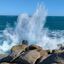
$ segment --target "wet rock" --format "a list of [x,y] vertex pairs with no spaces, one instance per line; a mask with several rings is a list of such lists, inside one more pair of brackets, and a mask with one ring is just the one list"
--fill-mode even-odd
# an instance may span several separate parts
[[16,57],[21,53],[25,51],[25,49],[28,45],[28,44],[27,40],[23,40],[22,43],[22,44],[14,46],[11,48],[11,52],[10,56],[14,58]]
[[8,62],[9,63],[13,58],[10,56],[6,56],[8,57],[5,57],[1,59],[0,58],[0,63],[4,62]]
[[55,54],[50,54],[46,59],[42,60],[43,61],[38,64],[54,64],[52,63],[60,64],[64,64],[64,53],[53,53]]
[[2,62],[4,63],[0,63],[3,64],[9,64],[11,63]]
[[10,63],[3,62],[3,63],[0,64],[17,64],[15,63]]
[[20,53],[24,52],[26,47],[28,46],[23,44],[21,45],[17,45],[12,47],[10,56],[14,58],[15,57],[19,55]]
[[[24,52],[20,54],[21,55],[14,57],[16,58],[13,58],[12,62],[22,62],[20,63],[25,62],[28,64],[33,64],[38,63],[38,59],[39,61],[42,56],[43,58],[48,56],[47,52],[40,47],[40,46],[35,45],[31,45],[27,47]],[[20,60],[22,61],[19,61]]]
[[37,58],[35,62],[36,64],[40,62],[42,58],[43,61],[46,57],[47,59],[48,54],[44,49],[43,51],[42,47],[35,45],[31,45],[25,49],[28,51],[31,50],[35,50],[40,53],[40,57],[38,59]]
[[42,50],[42,47],[35,45],[31,45],[27,47],[26,50],[26,51],[30,50],[34,50],[37,49]]
[[[36,61],[39,58],[42,56],[40,55],[40,50],[42,50],[42,48],[38,46],[35,45],[31,45],[31,46],[26,47],[25,51],[18,56],[17,56],[15,58],[13,58],[12,62],[18,62],[18,61],[20,62],[26,62],[28,64],[30,63],[30,64],[34,64]],[[19,61],[20,59],[21,61]],[[18,57],[19,57],[19,58]],[[19,59],[19,60],[18,60]]]
[[7,63],[11,62],[12,58],[13,60],[14,58],[19,56],[19,54],[23,52],[24,50],[25,52],[25,48],[28,46],[23,44],[21,45],[17,45],[12,47],[11,52],[12,53],[7,56],[0,59],[0,63],[5,62],[9,62]]
[[39,52],[35,50],[32,50],[30,51],[25,54],[20,56],[20,58],[21,58],[26,61],[30,64],[35,64],[36,60],[40,58],[40,53]]
[[0,59],[1,59],[8,56],[8,54],[0,54]]
[[[48,54],[48,52],[44,50],[39,46],[35,45],[30,45],[30,46],[23,44],[21,45],[17,45],[12,47],[11,52],[11,54],[7,56],[2,59],[0,59],[0,63],[5,64],[17,64],[15,63],[20,64],[64,64],[64,50],[60,51],[62,50],[55,50],[52,52],[50,53],[52,54]],[[1,63],[3,62],[9,62],[7,63]]]
[[22,43],[22,44],[27,45],[28,45],[28,41],[27,40],[23,40]]
[[31,45],[27,47],[26,50],[26,51],[33,50],[37,50],[40,54],[40,56],[47,56],[48,54],[44,49],[43,51],[42,47],[35,45]]
[[57,63],[51,63],[54,64],[64,64],[64,62],[59,62]]
[[15,60],[14,58],[12,62],[16,62],[19,63],[20,61],[20,64],[35,64],[36,61],[39,57],[40,59],[40,53],[39,52],[35,50],[31,50],[31,51],[26,52],[22,54],[18,57],[15,58]]

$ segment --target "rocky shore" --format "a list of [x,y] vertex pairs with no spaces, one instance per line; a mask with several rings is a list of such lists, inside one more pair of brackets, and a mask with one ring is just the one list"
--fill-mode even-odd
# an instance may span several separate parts
[[45,50],[40,47],[41,46],[33,45],[29,45],[28,46],[27,41],[23,41],[22,44],[14,46],[11,48],[11,53],[8,55],[6,55],[0,54],[0,64],[64,64],[64,49],[63,48],[56,50]]

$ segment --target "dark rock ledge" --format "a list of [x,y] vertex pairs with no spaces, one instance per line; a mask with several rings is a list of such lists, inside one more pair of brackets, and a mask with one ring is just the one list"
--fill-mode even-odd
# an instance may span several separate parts
[[23,41],[21,45],[17,45],[12,47],[11,50],[11,54],[7,55],[0,54],[0,64],[64,64],[64,50],[63,49],[61,50],[62,49],[56,50],[49,51],[51,50],[45,50],[41,48],[41,47],[36,45],[32,45],[28,46],[27,41]]

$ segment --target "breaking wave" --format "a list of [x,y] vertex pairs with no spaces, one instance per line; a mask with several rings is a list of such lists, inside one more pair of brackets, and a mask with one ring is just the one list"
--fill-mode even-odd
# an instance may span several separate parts
[[47,11],[44,5],[39,5],[35,12],[32,16],[30,16],[26,13],[20,14],[18,17],[16,25],[13,29],[12,27],[7,27],[3,32],[3,38],[4,36],[2,44],[0,46],[0,53],[4,53],[8,51],[12,48],[12,46],[19,44],[21,44],[22,40],[27,40],[29,42],[29,46],[31,44],[36,44],[44,48],[45,49],[56,49],[59,47],[56,45],[60,44],[64,44],[64,38],[63,34],[64,36],[64,31],[51,31],[47,28],[44,28],[45,22],[46,24]]

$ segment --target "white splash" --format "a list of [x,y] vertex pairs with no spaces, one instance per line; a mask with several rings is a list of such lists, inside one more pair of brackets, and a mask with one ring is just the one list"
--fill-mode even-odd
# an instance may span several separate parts
[[44,7],[43,5],[43,7],[40,5],[34,14],[33,14],[30,18],[28,14],[24,13],[25,14],[20,14],[18,18],[18,21],[15,31],[18,36],[20,43],[22,40],[26,40],[30,43],[29,44],[33,43],[32,44],[39,42],[39,41],[41,38],[42,30],[45,23],[45,18],[46,20],[47,13]]
[[[14,29],[12,28],[6,28],[3,33],[4,37],[3,43],[4,44],[0,45],[0,52],[5,52],[9,51],[12,47],[13,46],[18,44],[22,42],[22,40],[26,40],[30,43],[28,44],[36,44],[44,48],[45,49],[54,49],[58,48],[57,45],[59,44],[63,44],[64,42],[64,37],[62,33],[64,32],[64,31],[62,32],[59,31],[57,32],[58,31],[54,32],[55,31],[51,32],[53,31],[49,32],[51,31],[47,28],[44,28],[45,22],[46,22],[47,12],[44,5],[42,6],[43,5],[39,5],[35,13],[31,16],[30,16],[26,13],[22,14],[21,13],[18,17],[17,23]],[[53,35],[53,37],[50,37],[50,35]]]
[[18,44],[18,40],[17,36],[13,30],[11,29],[13,28],[7,28],[3,31],[3,35],[4,39],[2,45],[0,45],[0,51],[1,49],[0,53],[2,53],[6,52],[11,49],[11,47]]

